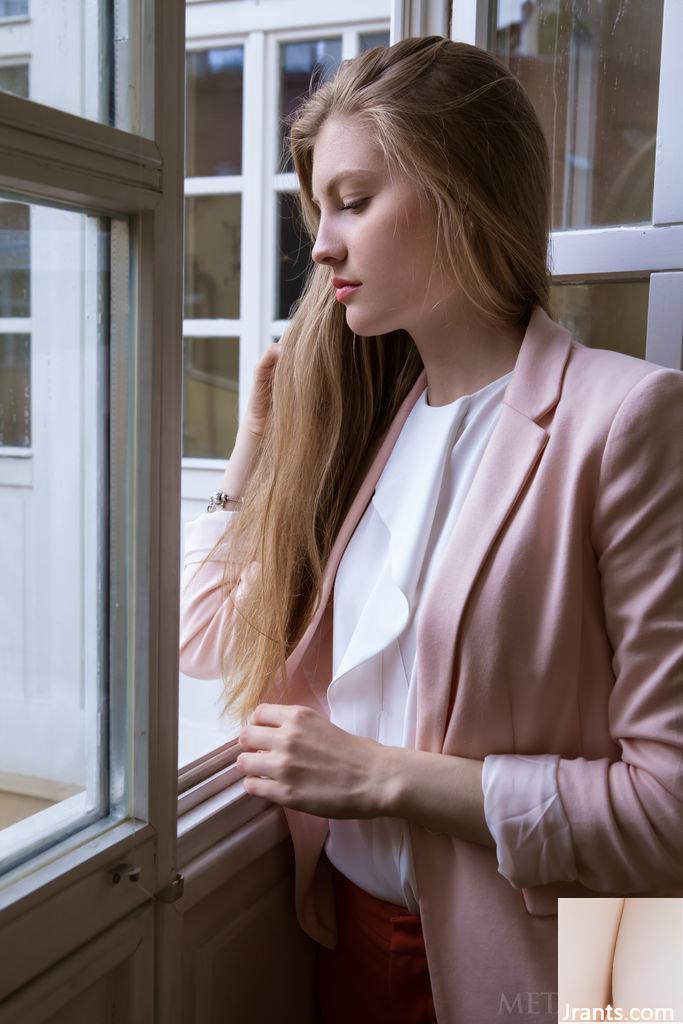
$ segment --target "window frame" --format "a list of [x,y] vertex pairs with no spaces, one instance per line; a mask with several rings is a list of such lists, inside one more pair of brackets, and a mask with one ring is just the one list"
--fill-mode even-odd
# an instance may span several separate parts
[[[112,724],[115,750],[125,751],[130,787],[124,796],[126,818],[110,822],[104,817],[14,869],[0,878],[0,928],[7,955],[0,983],[0,999],[168,886],[176,878],[177,822],[178,621],[180,498],[180,410],[182,379],[181,291],[179,277],[183,232],[184,0],[129,0],[118,7],[127,50],[120,52],[118,105],[130,114],[128,132],[6,93],[0,93],[0,188],[8,198],[129,219],[130,264],[126,265],[120,304],[112,303],[112,355],[117,334],[120,362],[110,370],[121,390],[111,396],[131,428],[111,458],[110,493],[116,494],[122,514],[118,541],[111,540],[111,574],[122,580],[117,621],[110,616],[112,659],[129,709]],[[141,868],[140,884],[112,885],[111,868],[124,858]],[[54,920],[69,922],[63,929],[54,929]]]
[[[645,359],[683,370],[683,193],[680,187],[680,169],[683,162],[683,139],[678,129],[677,98],[683,90],[683,67],[676,43],[683,35],[683,7],[674,0],[663,0],[663,13],[652,222],[648,223],[578,229],[554,230],[550,234],[549,263],[554,283],[591,283],[640,278],[649,274],[650,282]],[[462,0],[452,8],[450,38],[487,48],[489,44],[489,28],[494,4],[487,0]]]

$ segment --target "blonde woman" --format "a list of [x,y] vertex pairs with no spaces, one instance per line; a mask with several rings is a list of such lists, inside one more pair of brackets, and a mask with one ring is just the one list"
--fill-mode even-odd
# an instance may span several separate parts
[[317,989],[322,1023],[487,1024],[504,1016],[544,1023],[557,1018],[557,897],[683,890],[683,794],[681,566],[683,555],[683,373],[610,351],[590,349],[550,317],[547,267],[550,179],[546,141],[529,98],[501,60],[476,47],[430,35],[363,52],[305,99],[291,124],[290,146],[299,183],[302,220],[313,242],[312,265],[284,336],[263,355],[217,503],[186,527],[179,667],[190,676],[225,679],[225,707],[242,721],[239,761],[246,791],[283,807],[294,845],[296,914],[303,930],[318,943]]

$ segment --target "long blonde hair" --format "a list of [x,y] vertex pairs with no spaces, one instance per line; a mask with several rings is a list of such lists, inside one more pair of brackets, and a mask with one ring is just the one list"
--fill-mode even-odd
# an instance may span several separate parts
[[[375,450],[424,365],[410,335],[403,328],[380,336],[357,336],[346,326],[345,307],[335,299],[326,266],[310,263],[300,299],[295,303],[273,376],[271,417],[254,459],[241,510],[209,557],[224,543],[229,555],[221,583],[222,598],[232,600],[236,612],[221,642],[224,713],[245,719],[268,695],[279,670],[285,701],[288,690],[285,662],[317,608],[322,577],[333,543],[367,467],[366,454]],[[546,265],[550,211],[550,171],[547,144],[537,116],[520,82],[497,57],[477,47],[436,36],[406,38],[389,47],[377,47],[341,64],[334,78],[310,92],[291,118],[289,143],[298,180],[301,221],[314,242],[320,214],[311,197],[313,147],[322,125],[331,116],[355,119],[379,146],[390,172],[408,176],[428,199],[436,215],[438,252],[455,281],[484,318],[500,326],[526,326],[533,306],[538,304],[549,314],[549,276]],[[252,566],[237,605],[234,599],[236,566]]]

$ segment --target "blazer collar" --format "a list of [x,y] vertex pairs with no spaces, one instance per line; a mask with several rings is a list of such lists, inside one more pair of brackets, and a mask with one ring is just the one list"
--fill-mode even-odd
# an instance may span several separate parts
[[[536,423],[559,401],[563,375],[573,340],[568,330],[550,318],[540,306],[534,306],[511,378],[504,394],[502,411],[459,515],[457,527],[445,549],[441,566],[423,599],[425,603],[417,635],[418,683],[417,748],[439,752],[443,748],[448,720],[455,696],[451,689],[452,664],[460,619],[468,594],[494,540],[547,441],[548,433]],[[428,383],[424,368],[396,413],[346,515],[334,543],[322,579],[320,599],[307,628],[286,661],[287,677],[292,678],[327,608],[341,556],[372,495],[377,482],[412,407]],[[458,573],[452,573],[452,564],[458,564]],[[315,694],[324,703],[325,694]]]
[[572,335],[565,327],[550,318],[538,304],[533,309],[514,369],[513,374],[504,397],[504,402],[529,419],[537,422],[558,403],[560,396],[564,371],[572,343]]

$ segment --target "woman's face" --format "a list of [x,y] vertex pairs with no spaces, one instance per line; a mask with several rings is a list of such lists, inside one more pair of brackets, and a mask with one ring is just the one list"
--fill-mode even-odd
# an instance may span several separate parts
[[[329,268],[330,288],[334,295],[333,276],[360,283],[360,287],[339,300],[345,305],[347,325],[356,333],[364,336],[379,335],[402,327],[414,335],[414,328],[419,324],[421,334],[432,316],[436,323],[442,323],[446,315],[444,283],[433,268],[436,236],[434,218],[412,183],[404,178],[391,181],[381,152],[369,143],[367,134],[350,122],[327,118],[316,140],[313,157],[312,194],[320,210],[320,223],[312,254],[313,260]],[[333,182],[333,178],[345,171],[363,172],[350,174]],[[352,204],[360,204],[354,209],[341,209]]]

